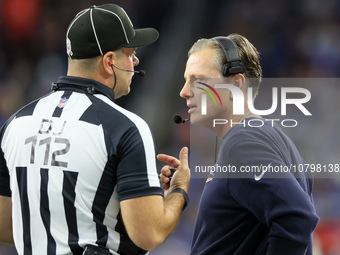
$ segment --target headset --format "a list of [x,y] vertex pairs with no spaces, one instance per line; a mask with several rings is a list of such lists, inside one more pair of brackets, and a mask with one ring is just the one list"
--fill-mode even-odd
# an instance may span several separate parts
[[244,64],[241,60],[241,59],[238,47],[234,41],[226,37],[221,36],[215,37],[214,37],[210,39],[215,41],[219,44],[223,51],[225,55],[227,62],[223,65],[222,69],[222,73],[224,77],[230,76],[234,74],[240,73],[244,73],[246,70],[246,68]]
[[113,67],[117,68],[119,70],[129,72],[133,72],[143,77],[144,75],[145,77],[146,72],[143,70],[129,70],[123,69],[118,67],[113,64],[112,60],[109,60],[108,63],[109,67],[110,65],[113,71]]

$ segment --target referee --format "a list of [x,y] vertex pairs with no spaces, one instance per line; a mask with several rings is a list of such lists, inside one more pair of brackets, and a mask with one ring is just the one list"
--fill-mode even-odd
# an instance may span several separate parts
[[170,192],[163,193],[156,168],[153,138],[147,125],[141,118],[115,104],[114,100],[129,93],[132,76],[137,72],[134,68],[139,62],[135,51],[137,47],[147,46],[158,39],[158,33],[154,28],[134,29],[130,19],[122,8],[113,4],[93,6],[78,13],[69,25],[66,35],[67,52],[69,59],[67,76],[62,76],[53,84],[51,93],[25,106],[11,117],[0,130],[0,242],[15,244],[18,254],[143,254],[161,244],[173,231],[187,202],[190,176],[187,158],[187,147],[181,150],[179,160],[163,154],[159,158],[177,169],[170,186]]

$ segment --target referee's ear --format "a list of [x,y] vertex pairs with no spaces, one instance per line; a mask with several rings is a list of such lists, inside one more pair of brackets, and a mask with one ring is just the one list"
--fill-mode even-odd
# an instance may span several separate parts
[[117,60],[116,52],[110,51],[103,55],[101,63],[104,71],[107,75],[112,76],[114,73],[112,65],[116,65],[115,64]]

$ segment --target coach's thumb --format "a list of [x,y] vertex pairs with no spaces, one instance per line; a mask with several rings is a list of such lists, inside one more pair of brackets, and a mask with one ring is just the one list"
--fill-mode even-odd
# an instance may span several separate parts
[[180,156],[179,154],[180,159],[180,163],[181,169],[184,169],[189,167],[188,164],[188,149],[187,147],[183,147],[180,152]]

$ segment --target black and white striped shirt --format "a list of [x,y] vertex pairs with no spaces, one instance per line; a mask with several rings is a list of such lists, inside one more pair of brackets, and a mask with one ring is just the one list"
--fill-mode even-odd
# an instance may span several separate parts
[[112,254],[146,254],[146,252],[134,245],[127,234],[121,219],[119,201],[149,195],[163,195],[156,168],[154,145],[152,136],[148,126],[141,118],[115,104],[113,90],[95,81],[76,77],[59,77],[56,90],[44,97],[31,103],[20,110],[7,121],[0,131],[0,195],[12,197],[13,209],[12,213],[14,242],[19,254],[81,254],[86,244],[99,245],[109,248]]

